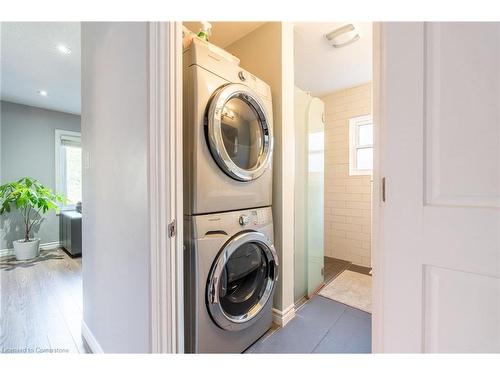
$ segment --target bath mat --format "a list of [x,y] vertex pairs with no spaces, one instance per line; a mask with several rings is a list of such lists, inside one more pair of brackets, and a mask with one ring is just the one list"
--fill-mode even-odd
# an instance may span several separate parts
[[370,313],[371,313],[371,289],[372,280],[371,276],[352,271],[346,270],[319,291],[318,295],[337,301],[364,311]]

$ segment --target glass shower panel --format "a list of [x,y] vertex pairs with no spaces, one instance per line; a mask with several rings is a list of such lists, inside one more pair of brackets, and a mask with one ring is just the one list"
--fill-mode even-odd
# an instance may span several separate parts
[[323,190],[324,170],[324,102],[297,88],[295,92],[295,130],[296,152],[295,211],[295,301],[299,301],[301,298],[312,295],[323,283],[324,250],[323,243],[323,218],[324,196]]
[[307,261],[308,265],[307,280],[307,292],[308,296],[312,295],[324,282],[323,270],[324,266],[324,154],[324,103],[318,98],[312,98],[309,105],[307,126],[308,136],[308,156],[307,185]]

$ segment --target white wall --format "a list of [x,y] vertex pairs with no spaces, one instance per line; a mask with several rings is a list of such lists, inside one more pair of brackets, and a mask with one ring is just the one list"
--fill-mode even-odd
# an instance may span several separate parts
[[293,29],[291,23],[269,22],[225,48],[241,59],[241,66],[268,83],[271,87],[273,106],[274,134],[275,138],[273,164],[273,214],[275,239],[275,245],[280,261],[280,276],[275,298],[275,308],[285,311],[294,305],[294,168],[294,105],[293,42]]
[[[83,184],[83,289],[84,323],[105,352],[150,352],[150,302],[149,283],[150,279],[148,185],[148,116],[149,112],[148,93],[148,24],[144,22],[126,23],[82,23],[82,140],[84,153]],[[90,166],[86,165],[86,155],[90,155]]]
[[325,103],[326,122],[325,131],[325,216],[324,224],[325,238],[325,256],[343,259],[359,265],[371,267],[371,214],[372,188],[372,175],[349,175],[349,119],[356,117],[371,114],[372,98],[372,86],[370,82],[331,93],[322,97]]

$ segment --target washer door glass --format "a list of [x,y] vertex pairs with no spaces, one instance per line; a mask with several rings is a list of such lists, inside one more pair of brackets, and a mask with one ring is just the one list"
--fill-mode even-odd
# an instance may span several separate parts
[[270,164],[273,144],[271,120],[260,97],[249,88],[241,84],[229,84],[216,91],[212,97],[205,118],[207,139],[211,153],[219,166],[228,176],[240,181],[248,181],[253,180],[261,176]]
[[239,330],[247,327],[255,317],[257,317],[267,303],[272,294],[277,276],[277,258],[274,248],[262,233],[254,232],[245,232],[231,239],[221,251],[212,269],[208,284],[207,293],[208,306],[213,320],[222,328],[228,330]]
[[266,280],[269,275],[269,264],[263,251],[260,244],[254,243],[245,243],[233,252],[227,261],[222,272],[219,285],[219,297],[222,308],[226,314],[233,316],[239,316],[245,314],[260,301],[265,290],[266,284]]

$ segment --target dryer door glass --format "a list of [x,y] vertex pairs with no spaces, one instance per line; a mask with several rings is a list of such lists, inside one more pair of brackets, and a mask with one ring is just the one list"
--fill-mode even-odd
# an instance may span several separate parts
[[224,146],[231,160],[239,167],[245,170],[250,170],[256,167],[263,152],[264,136],[262,127],[260,123],[258,114],[254,108],[240,98],[235,97],[228,100],[222,110],[222,116],[221,129]]
[[211,153],[219,167],[229,176],[240,181],[251,181],[261,176],[269,166],[271,161],[273,139],[271,119],[267,112],[266,107],[260,97],[249,88],[241,84],[229,84],[216,91],[211,99],[205,118],[205,122],[207,139]]
[[262,233],[254,232],[243,232],[229,241],[221,251],[210,273],[207,290],[207,301],[212,318],[222,328],[228,330],[241,330],[252,324],[251,320],[255,318],[260,314],[272,295],[277,275],[278,263],[274,248]]

